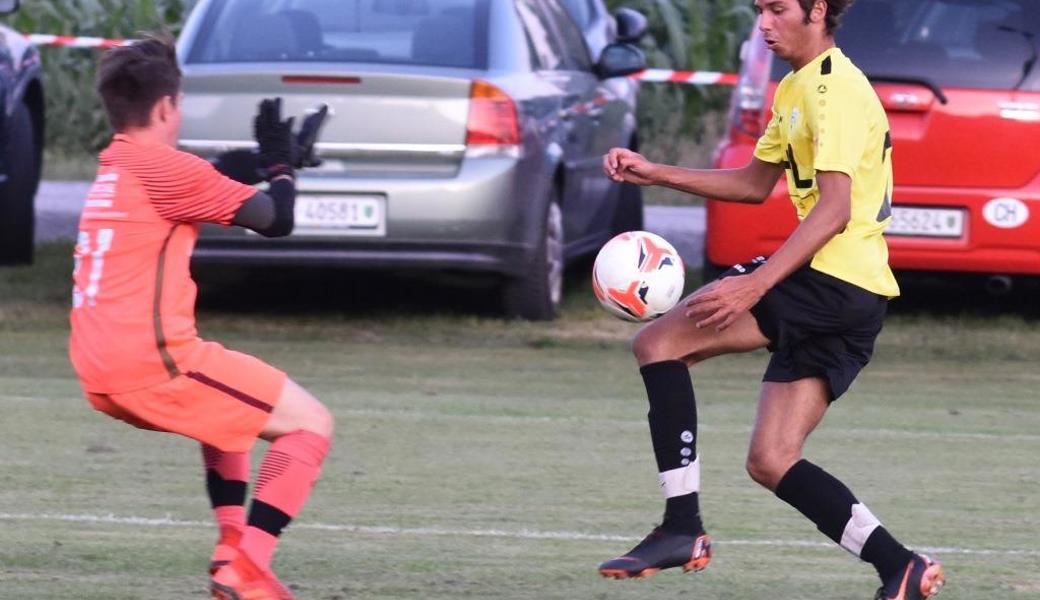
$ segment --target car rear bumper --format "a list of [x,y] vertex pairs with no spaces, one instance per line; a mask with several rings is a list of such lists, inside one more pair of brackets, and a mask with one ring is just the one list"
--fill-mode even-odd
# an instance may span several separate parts
[[896,187],[894,195],[896,208],[938,208],[961,210],[964,216],[964,231],[959,237],[939,238],[887,235],[891,266],[896,269],[950,271],[995,274],[1040,274],[1040,191],[907,187]]
[[[931,202],[919,197],[909,204],[905,202],[895,206],[962,208],[967,214],[964,234],[956,239],[888,235],[889,264],[894,269],[953,271],[987,273],[1002,273],[1006,275],[1040,275],[1040,200],[1025,203],[1032,213],[1030,220],[1014,230],[998,229],[987,224],[982,214],[985,200],[959,205],[950,203],[950,194]],[[779,198],[772,198],[762,207],[741,207],[739,212],[717,202],[709,202],[706,214],[705,256],[710,263],[724,265],[747,261],[756,256],[770,256],[797,225],[788,198]],[[762,223],[761,228],[749,228],[748,223]]]
[[367,269],[463,270],[518,275],[526,248],[520,244],[499,243],[385,242],[356,243],[342,240],[334,241],[295,242],[288,240],[269,240],[263,239],[245,242],[235,240],[203,239],[197,245],[192,259],[194,264],[203,265],[284,266],[338,266]]
[[[939,208],[963,211],[964,231],[959,237],[947,238],[895,235],[886,235],[890,251],[889,264],[897,270],[962,272],[984,274],[1031,275],[1040,274],[1040,192],[971,189],[895,187],[895,208]],[[727,265],[745,261],[759,255],[770,255],[783,243],[798,223],[784,186],[780,184],[763,206],[748,206],[709,201],[706,208],[705,258],[714,265]],[[1000,198],[1015,198],[1029,215],[1014,227],[996,225],[992,215],[987,219],[986,205]]]

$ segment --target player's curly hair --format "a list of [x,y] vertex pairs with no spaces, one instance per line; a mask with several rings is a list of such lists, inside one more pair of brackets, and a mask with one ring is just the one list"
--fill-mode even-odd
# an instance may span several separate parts
[[[827,13],[825,19],[825,27],[827,35],[833,35],[836,30],[840,27],[842,17],[855,0],[825,0],[827,5]],[[805,14],[805,23],[809,24],[809,14],[817,0],[798,0]]]
[[119,132],[131,127],[143,127],[149,124],[151,110],[160,99],[169,95],[176,102],[179,93],[182,75],[177,62],[175,43],[171,36],[160,33],[147,35],[129,45],[116,47],[106,52],[101,58],[96,80],[96,89],[102,100],[108,119],[115,131]]

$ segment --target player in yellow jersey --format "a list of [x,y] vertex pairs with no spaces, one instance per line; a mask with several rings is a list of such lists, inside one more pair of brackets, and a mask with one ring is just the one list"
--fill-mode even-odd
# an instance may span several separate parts
[[770,122],[747,167],[729,170],[692,170],[652,163],[628,149],[612,149],[604,158],[604,170],[614,181],[667,187],[725,201],[762,204],[784,172],[800,224],[771,258],[735,266],[637,334],[633,347],[648,394],[650,431],[666,502],[663,523],[630,552],[600,565],[602,575],[619,578],[645,576],[667,567],[702,570],[711,559],[711,544],[702,524],[699,507],[699,458],[696,451],[696,406],[688,367],[714,356],[767,347],[772,354],[763,379],[747,462],[751,477],[812,520],[823,534],[876,568],[883,584],[875,597],[880,600],[926,600],[945,583],[940,563],[901,546],[841,481],[802,457],[803,445],[832,402],[842,395],[870,358],[890,299],[900,292],[887,263],[888,253],[883,231],[890,220],[892,153],[887,117],[869,81],[835,45],[833,34],[852,0],[755,0],[759,26],[770,49],[794,68],[777,89]]

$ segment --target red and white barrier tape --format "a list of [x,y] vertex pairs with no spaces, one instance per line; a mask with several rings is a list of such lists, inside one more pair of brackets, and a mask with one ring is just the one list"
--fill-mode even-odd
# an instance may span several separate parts
[[40,46],[51,46],[81,48],[109,48],[128,44],[133,40],[111,39],[92,37],[63,36],[44,34],[28,34],[24,36],[33,44]]
[[651,82],[666,82],[696,85],[737,85],[740,76],[735,74],[706,71],[677,71],[665,69],[647,69],[631,75],[633,79]]
[[[734,85],[738,83],[739,76],[735,74],[707,71],[679,71],[664,69],[647,69],[629,76],[633,79],[650,82],[665,82],[696,85]],[[110,39],[91,37],[59,36],[44,34],[28,34],[24,36],[32,43],[36,45],[81,48],[109,48],[129,44],[134,40]]]

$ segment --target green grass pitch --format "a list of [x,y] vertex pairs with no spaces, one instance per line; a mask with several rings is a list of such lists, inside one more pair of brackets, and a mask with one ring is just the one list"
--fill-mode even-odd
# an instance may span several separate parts
[[[553,324],[506,323],[472,309],[453,313],[454,297],[428,309],[366,297],[366,290],[392,294],[433,285],[428,282],[360,286],[355,278],[338,286],[281,286],[275,300],[253,299],[260,286],[218,290],[199,315],[202,335],[276,363],[331,407],[338,424],[333,450],[310,503],[285,536],[274,566],[302,600],[379,599],[640,599],[651,598],[868,600],[877,586],[872,569],[830,543],[806,520],[747,478],[742,465],[765,353],[717,358],[692,372],[700,404],[703,516],[716,541],[713,565],[698,575],[664,572],[644,581],[610,581],[596,575],[597,563],[627,549],[659,520],[661,505],[645,419],[646,399],[627,342],[636,329],[596,309],[584,281],[570,287],[563,319]],[[1040,599],[1040,326],[1032,318],[946,315],[909,311],[891,316],[872,363],[812,437],[806,456],[844,480],[902,542],[940,557],[949,572],[945,599]],[[134,430],[88,409],[66,358],[69,246],[43,247],[35,268],[0,268],[0,599],[206,599],[206,562],[215,536],[204,492],[198,448],[187,439]]]

